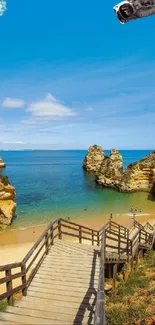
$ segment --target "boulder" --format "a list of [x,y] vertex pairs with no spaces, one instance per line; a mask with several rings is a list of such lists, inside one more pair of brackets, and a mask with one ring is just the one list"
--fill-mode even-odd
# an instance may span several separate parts
[[15,202],[11,200],[7,200],[3,201],[0,200],[0,227],[3,228],[4,228],[10,225],[12,220],[12,218],[15,214],[16,208],[16,204]]
[[120,183],[122,178],[123,170],[123,160],[121,155],[118,150],[114,149],[112,149],[110,155],[111,156],[105,156],[98,171],[96,175],[96,182],[104,187],[108,187],[112,188],[119,189]]
[[104,158],[104,152],[101,146],[93,145],[94,146],[90,146],[88,151],[83,162],[83,168],[87,170],[87,171],[91,171],[95,172],[98,171]]
[[3,161],[1,156],[0,159],[0,168],[5,168],[6,166],[6,165]]
[[0,227],[4,227],[10,225],[11,223],[13,215],[14,216],[16,208],[16,203],[13,201],[16,195],[14,187],[11,185],[8,179],[8,177],[0,175]]

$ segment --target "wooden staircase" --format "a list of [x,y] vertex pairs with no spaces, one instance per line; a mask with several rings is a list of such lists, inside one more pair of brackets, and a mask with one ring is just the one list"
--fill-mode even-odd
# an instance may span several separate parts
[[[154,241],[154,228],[148,224],[144,227],[135,221],[131,229],[128,229],[111,221],[106,224],[98,231],[61,219],[50,225],[34,245],[21,263],[15,263],[10,265],[0,266],[0,272],[5,272],[5,277],[0,277],[0,284],[6,283],[6,291],[0,296],[0,300],[7,298],[8,302],[8,306],[5,312],[0,312],[0,324],[24,324],[75,325],[105,324],[103,318],[104,306],[103,302],[104,298],[104,271],[105,265],[110,265],[125,264],[131,260],[133,261],[137,253],[141,249],[150,249]],[[22,291],[23,297],[19,300],[13,299],[14,294]],[[22,282],[21,286],[14,286],[14,280],[20,277]],[[74,241],[68,240],[72,236]]]
[[99,269],[99,247],[95,247],[67,241],[58,240],[50,250],[30,285],[26,297],[23,297],[20,301],[16,302],[14,307],[8,307],[5,313],[0,313],[0,319],[3,321],[8,321],[23,324],[47,324],[51,325],[86,324],[93,324],[94,313],[97,293]]

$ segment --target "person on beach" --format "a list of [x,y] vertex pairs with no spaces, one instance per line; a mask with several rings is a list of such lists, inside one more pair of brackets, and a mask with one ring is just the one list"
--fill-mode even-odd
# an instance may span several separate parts
[[112,212],[110,215],[110,220],[112,220],[113,216],[112,217]]
[[130,211],[132,214],[134,209],[133,208],[133,205],[130,210]]

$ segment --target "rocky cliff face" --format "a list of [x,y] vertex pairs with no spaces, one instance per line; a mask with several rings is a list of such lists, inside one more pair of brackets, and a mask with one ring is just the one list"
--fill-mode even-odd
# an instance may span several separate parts
[[0,175],[0,227],[4,227],[10,225],[11,223],[12,218],[15,213],[16,207],[16,203],[12,200],[14,199],[16,194],[15,191],[14,187],[11,185],[7,177],[5,176]]
[[122,192],[131,192],[142,191],[149,192],[155,195],[155,151],[153,151],[148,155],[139,161],[131,164],[126,168],[123,173],[123,162],[121,154],[115,149],[111,150],[110,156],[104,156],[103,151],[101,147],[99,147],[100,153],[99,158],[97,163],[95,160],[96,155],[95,148],[99,146],[92,147],[90,147],[85,159],[84,164],[85,162],[85,167],[88,171],[92,170],[96,172],[96,182],[104,187],[114,188]]
[[83,162],[83,168],[84,168],[89,171],[94,171],[94,172],[98,171],[102,162],[104,158],[104,152],[102,148],[102,147],[96,145],[92,145],[94,146],[89,147],[89,149],[87,153]]
[[121,154],[117,151],[118,150],[112,149],[110,155],[111,156],[105,156],[98,171],[96,175],[96,182],[105,187],[115,188],[118,189],[119,187],[122,176],[123,170],[123,162]]
[[3,162],[2,157],[0,157],[0,169],[6,167],[6,164]]
[[150,153],[150,154],[139,161],[129,165],[124,172],[120,185],[119,190],[123,192],[134,192],[139,191],[152,192],[153,188],[154,188],[155,178],[155,151],[154,151]]

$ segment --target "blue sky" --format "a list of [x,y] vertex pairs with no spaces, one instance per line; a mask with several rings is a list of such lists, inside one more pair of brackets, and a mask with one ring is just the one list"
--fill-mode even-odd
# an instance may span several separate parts
[[36,148],[51,149],[86,149],[94,143],[102,145],[105,149],[114,147],[120,149],[154,149],[155,127],[155,51],[154,32],[155,16],[137,20],[122,26],[117,20],[113,11],[116,0],[107,1],[81,0],[76,1],[66,0],[48,0],[44,1],[38,0],[7,0],[7,10],[0,20],[1,35],[0,42],[0,149]]

